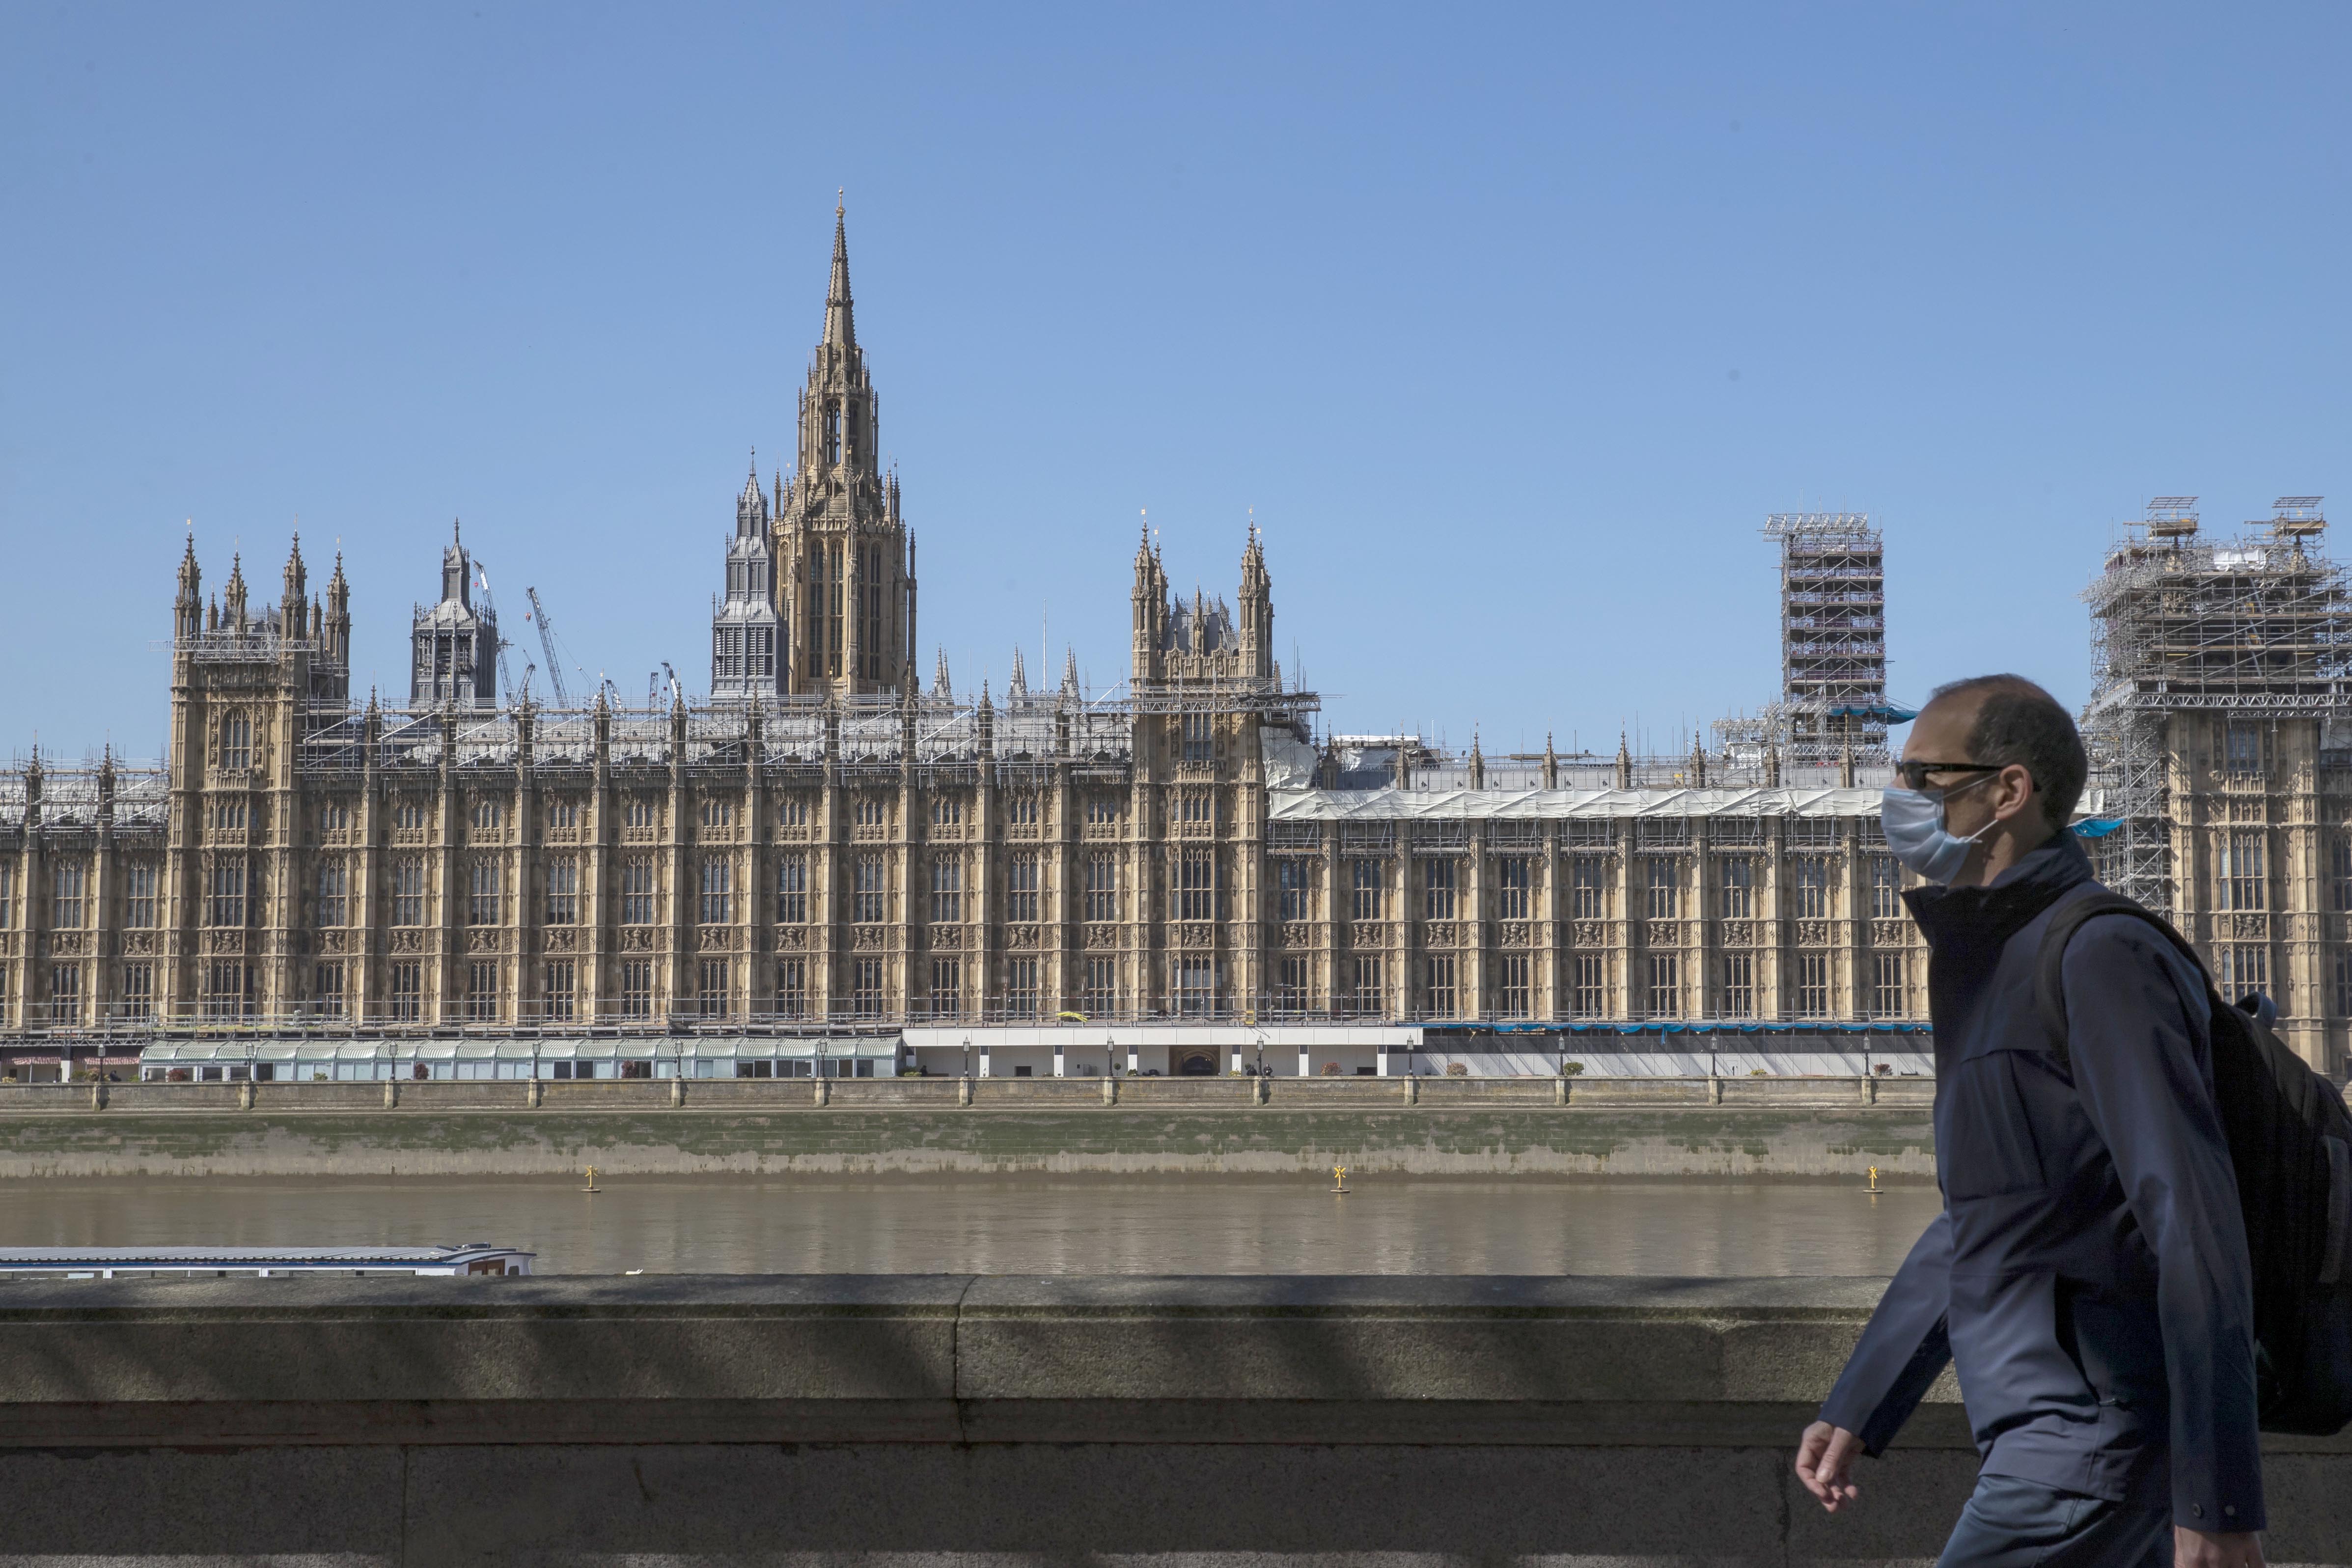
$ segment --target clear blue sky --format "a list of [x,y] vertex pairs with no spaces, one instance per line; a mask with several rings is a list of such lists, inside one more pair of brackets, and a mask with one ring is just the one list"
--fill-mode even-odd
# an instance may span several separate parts
[[1865,509],[1887,530],[1896,695],[1995,665],[2086,695],[2089,628],[2077,596],[2114,529],[2156,493],[2201,493],[2209,525],[2264,515],[2276,494],[2336,492],[2347,517],[2346,9],[2136,5],[1308,6],[121,6],[18,3],[0,10],[0,750],[160,750],[173,569],[191,517],[211,591],[240,543],[257,600],[272,596],[297,517],[317,583],[341,538],[354,591],[356,677],[404,698],[406,625],[457,515],[510,605],[536,583],[575,654],[635,690],[660,658],[707,682],[706,619],[749,450],[787,455],[795,392],[819,329],[835,188],[845,184],[859,322],[921,551],[922,628],[970,688],[1049,631],[1102,686],[1123,674],[1136,518],[1149,507],[1175,581],[1231,593],[1250,507],[1266,528],[1283,660],[1296,644],[1337,728],[1422,727],[1496,751],[1572,735],[1606,749],[1636,717],[1654,745],[1775,691],[1770,511]]

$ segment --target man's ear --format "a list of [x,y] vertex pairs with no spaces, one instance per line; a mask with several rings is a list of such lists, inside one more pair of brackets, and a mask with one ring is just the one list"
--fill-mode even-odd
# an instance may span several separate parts
[[2011,764],[2004,768],[1997,777],[1995,787],[1998,794],[1993,809],[1994,817],[2000,821],[2012,821],[2031,810],[2039,813],[2035,785],[2029,769],[2021,764]]

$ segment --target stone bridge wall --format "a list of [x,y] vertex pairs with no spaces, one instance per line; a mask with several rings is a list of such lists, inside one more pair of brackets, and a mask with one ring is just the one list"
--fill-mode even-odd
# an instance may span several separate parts
[[[0,1557],[87,1563],[297,1560],[345,1563],[1055,1564],[1108,1560],[1153,1568],[1254,1568],[1265,1563],[1867,1564],[1932,1559],[1974,1467],[1948,1376],[1888,1458],[1864,1466],[1861,1510],[1827,1519],[1788,1477],[1789,1448],[1865,1319],[1879,1281],[1325,1278],[671,1277],[625,1279],[50,1281],[0,1287]],[[2269,1458],[2273,1564],[2352,1562],[2352,1442],[2282,1442]]]

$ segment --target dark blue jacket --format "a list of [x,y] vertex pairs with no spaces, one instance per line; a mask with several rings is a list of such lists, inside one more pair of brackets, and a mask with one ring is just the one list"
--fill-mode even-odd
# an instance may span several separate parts
[[2094,917],[2070,943],[2063,968],[2071,1060],[2063,1059],[2037,1015],[2032,990],[2040,939],[2057,906],[2100,891],[2078,841],[2063,831],[1987,887],[1923,887],[1906,895],[1930,946],[1929,998],[1938,1071],[1934,1118],[1943,1209],[1900,1268],[1821,1415],[1858,1436],[1874,1457],[1895,1434],[1948,1360],[1954,1363],[1985,1471],[2143,1507],[2169,1507],[2175,1524],[2214,1531],[2263,1529],[2248,1256],[2231,1160],[2213,1100],[2204,982],[2154,928],[2128,915]]

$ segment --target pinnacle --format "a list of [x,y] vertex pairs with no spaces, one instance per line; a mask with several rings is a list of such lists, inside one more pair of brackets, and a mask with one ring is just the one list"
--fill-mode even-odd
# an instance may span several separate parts
[[835,233],[828,289],[826,322],[822,344],[855,352],[854,316],[845,236],[845,218],[841,205],[837,203]]

